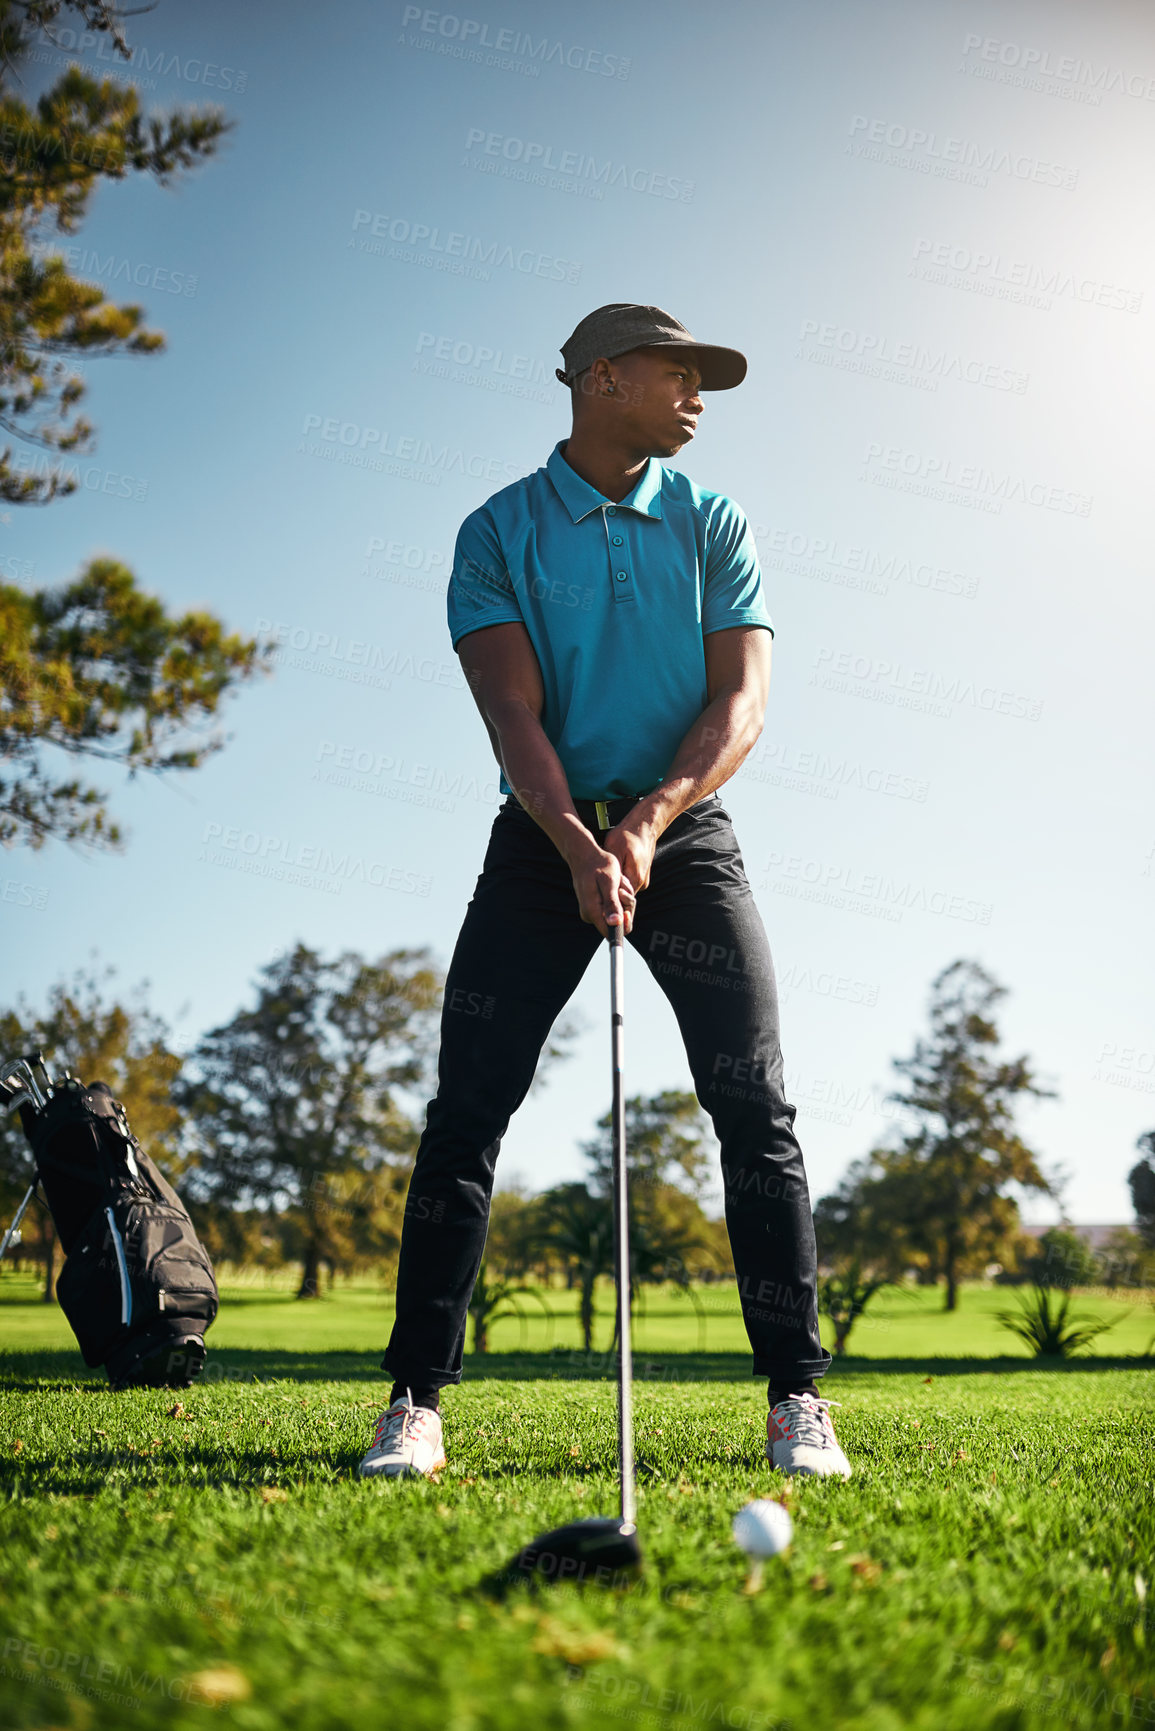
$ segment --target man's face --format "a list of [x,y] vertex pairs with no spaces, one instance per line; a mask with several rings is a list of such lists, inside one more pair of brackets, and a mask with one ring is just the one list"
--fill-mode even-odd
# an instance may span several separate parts
[[692,439],[704,407],[700,393],[700,374],[692,350],[662,347],[644,347],[619,356],[608,364],[615,378],[614,396],[621,429],[640,452],[650,456],[673,457]]

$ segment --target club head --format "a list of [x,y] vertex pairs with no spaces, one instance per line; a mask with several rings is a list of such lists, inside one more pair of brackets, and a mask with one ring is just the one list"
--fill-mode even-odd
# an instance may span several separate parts
[[508,1567],[506,1578],[512,1580],[520,1578],[546,1583],[595,1581],[607,1585],[639,1566],[642,1560],[636,1526],[617,1518],[605,1517],[573,1522],[541,1536],[520,1551]]

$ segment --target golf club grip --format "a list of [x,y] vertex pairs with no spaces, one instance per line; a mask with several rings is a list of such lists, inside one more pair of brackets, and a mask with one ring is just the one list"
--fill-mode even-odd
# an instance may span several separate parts
[[624,945],[621,925],[610,928],[612,1094],[612,1135],[613,1139],[615,1268],[618,1311],[619,1357],[619,1436],[621,1515],[623,1523],[635,1524],[636,1514],[633,1426],[628,1183],[624,1089],[622,1069],[624,976]]

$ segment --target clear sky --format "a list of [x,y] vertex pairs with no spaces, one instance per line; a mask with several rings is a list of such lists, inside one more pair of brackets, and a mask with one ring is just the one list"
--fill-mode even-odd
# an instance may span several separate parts
[[[924,1028],[930,979],[956,957],[975,957],[1010,989],[1001,1014],[1007,1050],[1028,1052],[1060,1097],[1022,1114],[1043,1163],[1066,1168],[1074,1220],[1127,1220],[1136,1135],[1155,1124],[1151,648],[1154,38],[1147,5],[822,0],[633,6],[478,0],[457,13],[397,4],[161,4],[128,24],[146,102],[166,106],[219,102],[237,124],[219,157],[175,188],[105,186],[72,246],[77,268],[145,307],[170,344],[162,358],[91,363],[88,409],[100,432],[77,495],[44,511],[9,509],[0,525],[0,570],[29,585],[67,580],[97,551],[116,554],[173,609],[206,604],[242,632],[281,633],[281,665],[227,706],[231,745],[201,772],[162,784],[95,766],[132,838],[122,857],[15,849],[0,860],[3,994],[33,1000],[97,951],[129,987],[141,979],[184,1045],[247,1002],[258,967],[299,938],[329,954],[428,944],[446,964],[495,814],[495,765],[448,643],[443,590],[458,523],[494,490],[539,466],[568,430],[568,395],[553,379],[560,344],[588,310],[612,300],[658,303],[703,339],[742,348],[751,366],[741,389],[713,395],[680,468],[739,501],[754,524],[777,634],[768,724],[754,756],[725,792],[781,977],[784,1056],[815,1197],[890,1128],[891,1064]],[[583,1171],[578,1145],[609,1100],[606,971],[597,958],[572,1006],[585,1027],[572,1056],[514,1119],[498,1170],[538,1188]],[[630,1092],[690,1085],[675,1022],[638,957],[629,956],[625,1072]],[[257,874],[322,849],[348,862],[309,885]],[[46,47],[29,75],[32,92],[69,57]],[[627,726],[629,692],[605,692]],[[80,43],[81,64],[117,69]]]

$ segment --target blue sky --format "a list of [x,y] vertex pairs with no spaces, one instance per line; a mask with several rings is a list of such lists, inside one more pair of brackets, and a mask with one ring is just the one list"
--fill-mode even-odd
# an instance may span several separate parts
[[[929,981],[957,956],[975,957],[1010,989],[1001,1014],[1007,1050],[1029,1052],[1060,1098],[1024,1111],[1022,1127],[1048,1167],[1065,1167],[1073,1219],[1127,1220],[1135,1137],[1155,1122],[1155,1038],[1150,993],[1155,824],[1151,808],[1151,444],[1155,46],[1141,5],[719,4],[581,8],[502,1],[456,12],[401,5],[162,4],[129,24],[145,101],[158,107],[219,102],[237,124],[218,158],[174,188],[105,186],[72,246],[77,269],[145,308],[169,341],[162,358],[91,363],[88,409],[100,432],[76,495],[44,512],[9,509],[0,528],[0,570],[26,585],[59,582],[99,551],[117,555],[173,609],[205,604],[239,630],[280,636],[278,670],[228,705],[229,747],[198,774],[161,784],[95,769],[132,837],[122,857],[14,850],[2,859],[3,995],[41,996],[96,951],[153,1001],[185,1044],[246,1002],[258,967],[299,938],[328,953],[427,944],[447,963],[495,810],[495,765],[447,639],[443,589],[458,523],[492,491],[540,465],[568,430],[567,395],[552,378],[560,344],[585,312],[611,299],[651,302],[750,358],[744,386],[712,397],[680,468],[739,501],[754,525],[777,635],[768,723],[754,756],[725,791],[781,977],[786,1068],[815,1197],[891,1128],[891,1066],[924,1027]],[[583,1170],[578,1145],[609,1100],[605,969],[596,961],[571,1007],[584,1026],[573,1057],[532,1095],[510,1129],[498,1172],[538,1188]],[[629,957],[626,1064],[631,1092],[690,1084],[674,1020],[638,958]],[[28,75],[33,92],[70,57],[46,46]],[[326,849],[347,864],[293,883]],[[116,69],[64,35],[82,65]]]

